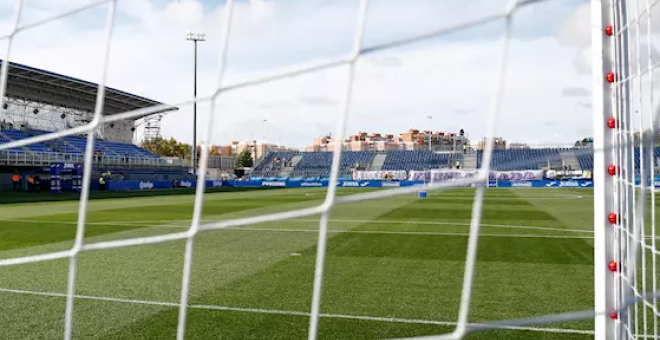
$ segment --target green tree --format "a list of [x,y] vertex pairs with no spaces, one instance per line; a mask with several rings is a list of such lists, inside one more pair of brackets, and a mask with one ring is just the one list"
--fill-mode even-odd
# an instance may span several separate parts
[[241,153],[236,156],[235,164],[237,168],[247,167],[248,168],[252,167],[254,162],[251,153],[248,148],[245,148]]
[[187,159],[190,159],[192,152],[192,147],[188,144],[182,143],[173,138],[167,139],[162,138],[158,138],[150,141],[146,141],[141,144],[141,147],[161,157],[175,157]]

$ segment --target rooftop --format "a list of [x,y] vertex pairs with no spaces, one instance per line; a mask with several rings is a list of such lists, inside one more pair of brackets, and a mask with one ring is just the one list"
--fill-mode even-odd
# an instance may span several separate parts
[[[9,62],[6,97],[14,98],[43,104],[89,112],[94,112],[99,85],[91,82],[12,62]],[[110,115],[164,104],[160,102],[105,86],[104,115]],[[158,113],[177,110],[177,107],[169,107]],[[5,62],[0,59],[0,65]]]

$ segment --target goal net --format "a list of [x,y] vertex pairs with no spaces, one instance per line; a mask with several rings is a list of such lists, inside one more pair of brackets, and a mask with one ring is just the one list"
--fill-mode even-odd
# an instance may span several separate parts
[[[477,175],[435,181],[432,174],[423,189],[425,193],[466,186],[475,188],[456,331],[425,337],[431,339],[461,339],[470,333],[500,328],[552,324],[580,320],[595,320],[595,339],[657,339],[660,335],[660,313],[658,309],[658,254],[655,211],[655,186],[660,183],[658,175],[660,106],[659,92],[660,76],[660,0],[591,0],[591,54],[593,85],[593,145],[586,152],[594,152],[594,309],[585,311],[571,311],[561,314],[470,324],[470,313],[484,198],[489,186],[493,147],[509,63],[510,31],[518,11],[546,0],[513,0],[496,14],[473,18],[457,24],[365,46],[363,38],[370,0],[360,0],[350,55],[336,59],[234,83],[226,83],[225,68],[235,4],[229,0],[223,8],[221,41],[217,44],[219,63],[216,90],[209,96],[194,98],[177,105],[189,105],[194,102],[211,104],[211,114],[202,134],[203,140],[197,183],[206,183],[209,139],[224,94],[311,73],[338,68],[346,71],[341,108],[337,115],[335,136],[344,136],[353,101],[356,64],[362,57],[495,22],[504,22],[505,30],[501,39],[497,75],[493,89],[483,153]],[[322,307],[330,211],[340,205],[404,195],[414,196],[420,192],[420,187],[404,187],[337,196],[342,147],[335,147],[327,192],[323,203],[313,207],[212,222],[203,221],[204,185],[197,185],[193,215],[188,230],[161,235],[86,243],[85,234],[92,171],[84,171],[74,246],[68,250],[0,259],[0,266],[17,266],[60,259],[68,259],[64,338],[71,339],[75,320],[74,304],[79,273],[78,259],[83,253],[150,245],[182,240],[186,241],[178,307],[177,339],[185,339],[189,314],[189,302],[196,235],[216,230],[320,215],[312,295],[309,316],[308,339],[317,339]],[[8,47],[2,53],[2,60],[11,60],[14,43],[20,33],[93,7],[108,5],[103,73],[93,119],[87,125],[0,144],[1,151],[82,133],[88,134],[83,169],[93,169],[94,131],[105,124],[149,115],[168,108],[160,106],[107,116],[102,112],[105,95],[104,87],[118,0],[100,0],[24,25],[20,14],[27,1],[16,0],[11,30],[0,38]],[[5,97],[9,64],[3,62],[0,74],[0,98]]]

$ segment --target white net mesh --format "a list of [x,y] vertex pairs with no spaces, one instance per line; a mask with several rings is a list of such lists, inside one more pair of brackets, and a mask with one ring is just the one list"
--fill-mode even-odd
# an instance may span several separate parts
[[[655,193],[657,161],[657,122],[659,111],[653,109],[658,106],[657,76],[660,65],[657,54],[658,38],[658,20],[653,10],[658,2],[614,1],[610,8],[612,36],[604,44],[604,67],[612,69],[605,78],[616,85],[605,91],[606,112],[611,98],[611,116],[616,122],[613,132],[604,134],[605,147],[613,150],[603,154],[604,161],[610,168],[609,174],[616,173],[612,183],[606,182],[604,210],[610,212],[611,221],[616,220],[614,229],[605,231],[611,247],[607,250],[612,257],[609,261],[610,274],[606,274],[605,280],[599,284],[611,296],[613,327],[601,329],[613,338],[658,338],[658,320],[657,297],[648,293],[657,291],[655,215]],[[608,113],[604,112],[603,119],[607,119]],[[610,127],[615,122],[610,119]],[[639,302],[632,306],[631,301]]]
[[[628,1],[593,1],[594,59],[599,60],[594,67],[595,91],[595,130],[603,129],[595,134],[595,191],[596,311],[577,312],[476,325],[468,323],[484,199],[492,156],[492,139],[487,140],[483,155],[481,171],[475,177],[456,181],[430,182],[427,191],[470,185],[478,186],[474,197],[458,318],[455,332],[433,339],[458,339],[473,331],[555,323],[596,317],[596,338],[658,338],[658,326],[657,291],[655,215],[655,176],[658,156],[655,150],[658,118],[657,79],[660,62],[657,53],[660,43],[660,17],[651,15],[660,2],[648,0]],[[309,316],[309,339],[315,339],[319,331],[330,210],[338,205],[415,193],[420,189],[413,187],[368,192],[340,197],[336,195],[341,147],[334,150],[330,181],[324,203],[314,207],[206,223],[202,221],[204,186],[197,186],[193,216],[188,230],[169,234],[91,243],[85,243],[86,216],[92,172],[84,171],[75,242],[71,249],[30,256],[0,259],[0,266],[13,266],[62,259],[69,259],[64,335],[65,340],[73,337],[74,304],[78,274],[78,259],[82,253],[117,248],[137,247],[185,239],[185,251],[179,304],[177,339],[185,338],[196,235],[202,232],[321,215],[316,255],[311,312],[299,314]],[[497,79],[492,97],[487,136],[494,136],[504,90],[512,21],[517,10],[541,1],[512,1],[501,12],[447,27],[364,48],[362,41],[369,0],[360,1],[352,52],[346,57],[229,85],[224,78],[225,61],[229,44],[234,1],[229,0],[224,8],[216,89],[211,96],[199,98],[195,102],[210,102],[213,107],[203,135],[204,145],[209,145],[217,101],[226,93],[332,68],[344,68],[347,74],[342,103],[334,134],[344,137],[351,107],[356,63],[363,56],[503,20],[507,25],[501,41]],[[108,116],[103,116],[104,88],[117,1],[105,0],[92,3],[27,24],[20,24],[24,1],[18,0],[14,9],[13,25],[9,34],[0,38],[8,44],[2,60],[11,60],[12,45],[18,34],[96,6],[109,5],[107,16],[104,65],[93,120],[87,125],[21,140],[0,144],[0,151],[81,133],[88,133],[84,169],[93,169],[93,131],[102,124],[145,116],[168,107],[154,107]],[[199,165],[198,183],[205,183],[209,158],[204,146]],[[0,99],[5,96],[9,64],[3,62],[0,77]],[[610,225],[610,213],[617,214],[614,229]],[[606,76],[609,69],[615,78],[611,86]],[[614,177],[607,174],[610,164],[616,167]],[[609,22],[614,29],[609,37],[605,29]],[[611,116],[615,121],[615,128],[606,127]],[[192,104],[192,100],[178,105]]]

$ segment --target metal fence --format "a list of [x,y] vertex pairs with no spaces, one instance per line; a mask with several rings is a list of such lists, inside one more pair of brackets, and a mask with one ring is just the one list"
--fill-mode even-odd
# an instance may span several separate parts
[[[55,163],[83,163],[84,159],[83,155],[70,154],[64,153],[9,151],[0,151],[0,165],[17,166],[46,166]],[[94,165],[105,166],[142,167],[190,167],[189,161],[184,159],[169,159],[136,157],[130,157],[103,155],[95,155],[93,161]]]

